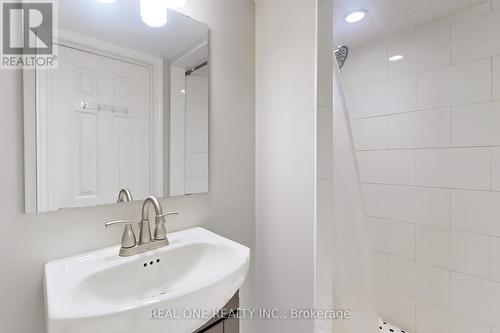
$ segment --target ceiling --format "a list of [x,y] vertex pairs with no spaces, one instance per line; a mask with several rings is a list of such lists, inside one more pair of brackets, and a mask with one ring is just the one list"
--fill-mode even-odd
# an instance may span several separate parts
[[172,59],[181,53],[201,43],[208,35],[208,26],[172,10],[168,11],[168,23],[162,28],[152,28],[143,23],[140,16],[139,0],[116,1],[111,4],[104,4],[94,0],[69,0],[67,1],[59,1],[59,23],[60,29],[68,30],[93,37],[119,45],[168,59]]
[[[485,0],[333,0],[334,4],[334,23],[335,45],[341,45],[356,46],[391,34],[400,31],[409,29],[421,24],[462,10],[475,5],[485,2]],[[366,19],[360,22],[352,24],[346,23],[344,19],[345,15],[357,9],[364,9],[368,10],[369,14]]]

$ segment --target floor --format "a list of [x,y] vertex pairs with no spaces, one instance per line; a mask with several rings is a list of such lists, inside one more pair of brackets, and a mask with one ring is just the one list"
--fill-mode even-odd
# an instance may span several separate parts
[[400,329],[395,326],[393,326],[390,324],[380,319],[379,322],[379,333],[409,333],[404,330]]

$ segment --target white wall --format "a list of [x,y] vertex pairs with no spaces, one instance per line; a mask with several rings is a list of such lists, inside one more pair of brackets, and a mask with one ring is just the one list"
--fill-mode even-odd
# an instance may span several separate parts
[[[342,70],[361,170],[368,221],[378,266],[378,296],[383,317],[412,332],[424,333],[445,332],[469,332],[486,333],[500,326],[498,311],[500,307],[500,223],[500,196],[498,184],[500,177],[500,100],[500,9],[497,1],[489,2],[398,35],[352,50],[348,61]],[[405,55],[404,61],[390,63],[385,59],[396,54]]]
[[[312,308],[314,303],[315,221],[316,173],[316,65],[317,5],[315,1],[258,0],[256,4],[256,230],[257,261],[256,266],[256,302],[259,307],[277,307],[285,311],[290,308]],[[294,332],[303,333],[313,332],[313,321],[285,320],[264,320],[259,323],[258,333]]]
[[[210,106],[210,194],[162,200],[163,204],[170,209],[178,209],[182,215],[169,219],[167,228],[171,231],[201,225],[253,248],[254,242],[254,4],[252,0],[191,0],[183,12],[210,26],[211,91]],[[1,110],[0,135],[2,158],[0,166],[0,197],[1,217],[0,248],[2,252],[0,282],[0,320],[3,332],[28,333],[45,333],[45,326],[42,281],[42,266],[47,261],[119,243],[121,230],[106,230],[103,225],[105,219],[121,217],[138,218],[140,205],[136,203],[124,207],[108,206],[79,209],[29,216],[23,215],[23,148],[21,72],[9,70],[0,70]],[[244,307],[252,302],[253,288],[253,271],[241,293]]]

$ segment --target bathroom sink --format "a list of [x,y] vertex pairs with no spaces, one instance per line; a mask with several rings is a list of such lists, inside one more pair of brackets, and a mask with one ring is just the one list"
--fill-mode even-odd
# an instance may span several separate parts
[[119,246],[109,248],[47,263],[45,267],[45,276],[44,280],[48,333],[124,333],[155,332],[191,333],[208,321],[213,313],[217,313],[231,298],[241,286],[248,271],[250,255],[250,250],[244,246],[201,228],[195,228],[169,234],[170,245],[156,250],[130,257],[118,257]]

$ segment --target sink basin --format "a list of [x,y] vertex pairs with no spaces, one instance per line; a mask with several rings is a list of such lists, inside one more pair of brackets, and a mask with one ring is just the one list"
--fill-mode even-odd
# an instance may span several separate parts
[[155,332],[191,333],[210,319],[210,314],[215,313],[225,305],[241,286],[248,272],[250,251],[247,247],[201,228],[195,228],[168,234],[170,245],[150,252],[129,257],[118,257],[119,246],[112,247],[47,263],[45,267],[45,277],[44,282],[48,333],[122,333]]

